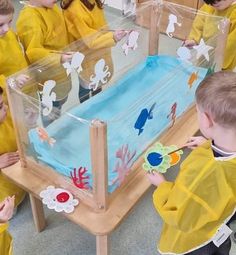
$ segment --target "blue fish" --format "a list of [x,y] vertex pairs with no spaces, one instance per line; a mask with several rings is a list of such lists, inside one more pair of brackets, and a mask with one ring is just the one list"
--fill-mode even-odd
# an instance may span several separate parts
[[148,110],[147,108],[142,109],[135,123],[134,128],[139,130],[138,136],[139,135],[143,132],[145,124],[148,119],[152,119],[153,117],[153,110],[156,104],[155,102],[151,107],[149,111]]

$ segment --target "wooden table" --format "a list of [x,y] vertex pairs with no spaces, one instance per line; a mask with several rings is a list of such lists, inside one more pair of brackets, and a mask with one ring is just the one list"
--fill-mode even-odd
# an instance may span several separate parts
[[[63,213],[63,215],[76,224],[80,225],[83,228],[96,236],[96,245],[97,255],[109,255],[109,234],[118,226],[148,189],[151,185],[145,176],[145,173],[141,167],[132,182],[129,183],[112,201],[108,209],[104,212],[98,213],[91,210],[91,208],[82,203],[81,203],[76,207],[74,212],[70,214]],[[29,193],[34,221],[37,231],[41,231],[45,228],[46,224],[43,207],[39,193],[50,185],[54,185],[54,184],[45,179],[41,178],[29,169],[25,169],[21,167],[20,162],[10,167],[2,169],[2,173],[8,178]],[[181,146],[184,142],[198,130],[195,107],[193,107],[182,116],[176,123],[173,128],[166,131],[159,140],[166,145],[176,144],[177,146]]]

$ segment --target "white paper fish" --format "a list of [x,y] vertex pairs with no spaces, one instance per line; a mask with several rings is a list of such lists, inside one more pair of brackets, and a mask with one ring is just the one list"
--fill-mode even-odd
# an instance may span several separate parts
[[42,112],[44,116],[48,116],[51,112],[53,108],[53,102],[57,101],[56,100],[56,93],[51,90],[56,86],[56,82],[53,80],[49,80],[45,82],[44,81],[43,91],[39,92],[39,95],[40,93],[42,99],[41,100],[43,106],[43,110]]
[[83,62],[85,56],[83,56],[85,55],[79,52],[75,52],[77,53],[74,53],[70,64],[70,62],[67,62],[63,63],[63,66],[66,70],[67,76],[71,74],[71,72],[76,71],[78,73],[79,73],[83,70],[82,66],[82,62]]
[[138,46],[137,41],[139,37],[139,32],[137,31],[131,31],[128,36],[127,42],[122,45],[122,50],[123,50],[125,55],[127,56],[129,51],[129,49],[135,50]]

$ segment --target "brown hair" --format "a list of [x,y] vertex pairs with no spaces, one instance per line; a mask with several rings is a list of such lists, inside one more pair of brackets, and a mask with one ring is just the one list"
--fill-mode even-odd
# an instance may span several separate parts
[[[61,8],[63,9],[67,9],[74,0],[61,0],[60,3]],[[88,10],[92,11],[94,8],[95,4],[90,3],[89,0],[80,0],[80,2],[84,4]],[[95,2],[98,7],[98,8],[102,9],[104,4],[105,3],[100,0],[95,0]]]
[[4,94],[3,93],[3,90],[1,86],[0,87],[0,95]]
[[0,0],[0,15],[6,15],[14,13],[14,8],[13,4],[11,0]]
[[236,127],[236,73],[228,71],[220,71],[210,75],[202,81],[196,91],[196,101],[199,108],[209,114],[216,123],[227,128]]

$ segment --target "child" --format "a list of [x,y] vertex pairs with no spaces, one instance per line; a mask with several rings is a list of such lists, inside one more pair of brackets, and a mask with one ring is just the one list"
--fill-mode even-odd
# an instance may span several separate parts
[[170,182],[165,180],[164,176],[158,173],[152,174],[148,174],[151,183],[158,186],[153,195],[154,206],[164,221],[164,225],[160,239],[159,248],[161,254],[215,255],[213,254],[225,255],[229,255],[230,248],[231,244],[229,236],[231,232],[227,225],[226,225],[235,212],[236,208],[236,74],[232,72],[221,71],[217,73],[212,74],[202,81],[196,91],[196,100],[199,126],[202,133],[209,140],[207,141],[203,138],[194,139],[186,145],[193,147],[200,144],[184,161],[181,166],[179,174],[174,182]]
[[13,197],[9,197],[5,198],[1,203],[0,201],[0,254],[5,255],[12,255],[12,238],[10,234],[9,234],[7,230],[8,226],[8,221],[12,218],[14,207],[14,195]]
[[[83,65],[83,70],[80,74],[80,89],[79,94],[80,102],[86,101],[89,97],[90,90],[88,86],[90,76],[94,73],[94,67],[97,61],[103,58],[106,64],[109,68],[109,72],[112,74],[113,72],[113,66],[111,56],[111,47],[113,46],[127,34],[124,30],[118,30],[114,32],[110,32],[106,31],[107,27],[105,27],[107,24],[103,10],[103,3],[99,0],[61,0],[61,5],[65,19],[69,35],[70,42],[82,39],[79,45],[81,52],[86,56]],[[102,90],[100,88],[92,92],[92,94],[95,94]],[[104,32],[98,31],[104,28]],[[110,75],[108,79],[111,79],[112,75]]]
[[62,49],[66,47],[69,43],[64,19],[62,13],[57,5],[55,0],[50,0],[46,1],[42,0],[30,0],[25,2],[25,5],[21,11],[17,20],[17,32],[25,50],[29,63],[32,64],[43,58],[50,56],[50,62],[48,57],[47,60],[47,68],[42,70],[41,69],[40,64],[36,65],[36,69],[38,72],[36,79],[41,90],[40,84],[44,84],[48,80],[56,80],[56,85],[53,90],[56,94],[57,101],[53,105],[58,108],[58,111],[66,100],[71,89],[71,82],[67,76],[65,70],[62,66],[62,63],[72,60],[72,52],[67,52],[64,54],[60,54]]
[[[3,102],[3,89],[5,90],[6,86],[6,76],[10,75],[14,73],[27,66],[27,63],[25,59],[22,51],[17,39],[14,33],[10,29],[11,22],[13,17],[14,8],[10,0],[0,0],[0,84],[2,88],[0,88],[0,169],[15,163],[19,160],[19,156],[17,152],[17,148],[13,126],[11,118],[9,112],[7,115],[7,107],[4,102],[6,102],[6,95]],[[7,180],[2,174],[0,170],[0,201],[3,201],[6,197],[15,195],[16,201],[16,206],[22,201],[25,195],[24,191],[12,183]],[[29,78],[25,75],[21,75],[16,77],[17,85],[21,86]]]
[[[228,69],[229,70],[233,70],[236,66],[236,53],[235,49],[236,37],[236,0],[204,0],[205,4],[201,7],[200,11],[213,15],[218,16],[225,17],[230,20],[230,26],[225,52],[223,67],[224,70]],[[195,20],[190,34],[188,40],[184,41],[184,46],[191,47],[199,43],[201,38],[207,39],[211,36],[215,36],[212,34],[211,23],[207,20],[206,16],[201,15],[197,15]]]

